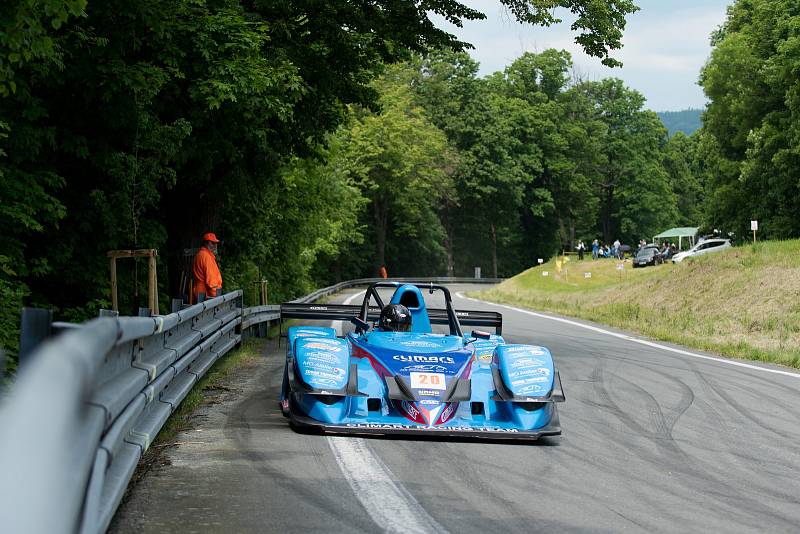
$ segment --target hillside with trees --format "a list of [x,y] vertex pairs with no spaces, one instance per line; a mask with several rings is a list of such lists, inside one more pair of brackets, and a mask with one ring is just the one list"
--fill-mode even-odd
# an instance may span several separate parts
[[680,111],[671,111],[657,112],[657,114],[668,131],[670,136],[672,136],[679,132],[689,136],[702,127],[702,110],[690,108]]

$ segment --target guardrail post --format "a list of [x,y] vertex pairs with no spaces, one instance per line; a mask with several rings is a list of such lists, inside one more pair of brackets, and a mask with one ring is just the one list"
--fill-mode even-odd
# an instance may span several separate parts
[[151,317],[152,315],[152,310],[148,307],[139,307],[138,316],[141,317]]
[[102,309],[100,309],[99,312],[98,317],[117,317],[119,316],[119,312],[114,310]]
[[52,310],[37,308],[23,307],[21,314],[21,321],[19,351],[19,362],[21,366],[33,350],[51,334],[52,314]]
[[175,313],[181,310],[183,305],[183,300],[180,298],[173,298],[171,301],[171,313]]

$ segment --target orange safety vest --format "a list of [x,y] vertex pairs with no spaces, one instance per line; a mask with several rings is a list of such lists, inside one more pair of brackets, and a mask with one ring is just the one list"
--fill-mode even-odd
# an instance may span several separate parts
[[217,289],[222,287],[222,279],[220,271],[217,265],[215,255],[207,248],[203,246],[199,250],[193,262],[193,277],[194,275],[193,290],[194,302],[197,303],[200,293],[205,293],[207,298],[215,297],[217,293]]

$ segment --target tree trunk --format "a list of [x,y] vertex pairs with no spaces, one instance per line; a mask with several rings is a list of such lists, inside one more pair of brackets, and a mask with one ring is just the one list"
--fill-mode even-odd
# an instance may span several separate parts
[[444,206],[442,213],[442,224],[445,231],[445,237],[444,244],[446,255],[446,268],[448,277],[454,277],[454,262],[453,239],[453,234],[452,221],[450,215],[450,207],[449,203]]
[[558,229],[559,239],[561,243],[561,248],[563,249],[567,247],[568,237],[566,226],[563,219],[559,213],[557,220],[558,220]]
[[492,246],[492,267],[493,277],[496,278],[498,277],[497,259],[497,241],[496,228],[493,222],[490,226]]
[[601,219],[604,243],[612,242],[612,230],[611,223],[612,205],[614,198],[614,186],[610,184],[603,186],[603,198],[601,210]]
[[376,237],[376,254],[375,259],[374,274],[378,273],[381,266],[385,264],[385,250],[388,222],[388,203],[382,197],[376,197],[374,201],[374,213]]

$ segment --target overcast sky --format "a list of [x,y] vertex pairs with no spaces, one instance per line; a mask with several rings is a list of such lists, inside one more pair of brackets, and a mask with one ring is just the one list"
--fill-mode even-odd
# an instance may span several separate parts
[[620,77],[629,86],[641,92],[648,100],[647,106],[656,111],[679,110],[691,107],[703,107],[706,101],[701,88],[697,84],[699,72],[710,52],[709,36],[725,19],[726,7],[733,0],[637,0],[640,11],[629,17],[623,40],[624,48],[612,54],[625,64],[622,68],[609,69],[601,64],[599,59],[588,57],[576,44],[568,22],[548,28],[518,24],[497,0],[460,0],[466,4],[487,14],[487,20],[465,23],[462,29],[448,24],[439,18],[435,19],[436,24],[475,46],[469,53],[481,64],[481,76],[502,69],[525,51],[541,51],[548,48],[566,49],[572,54],[576,70],[583,78],[595,80],[611,76]]

